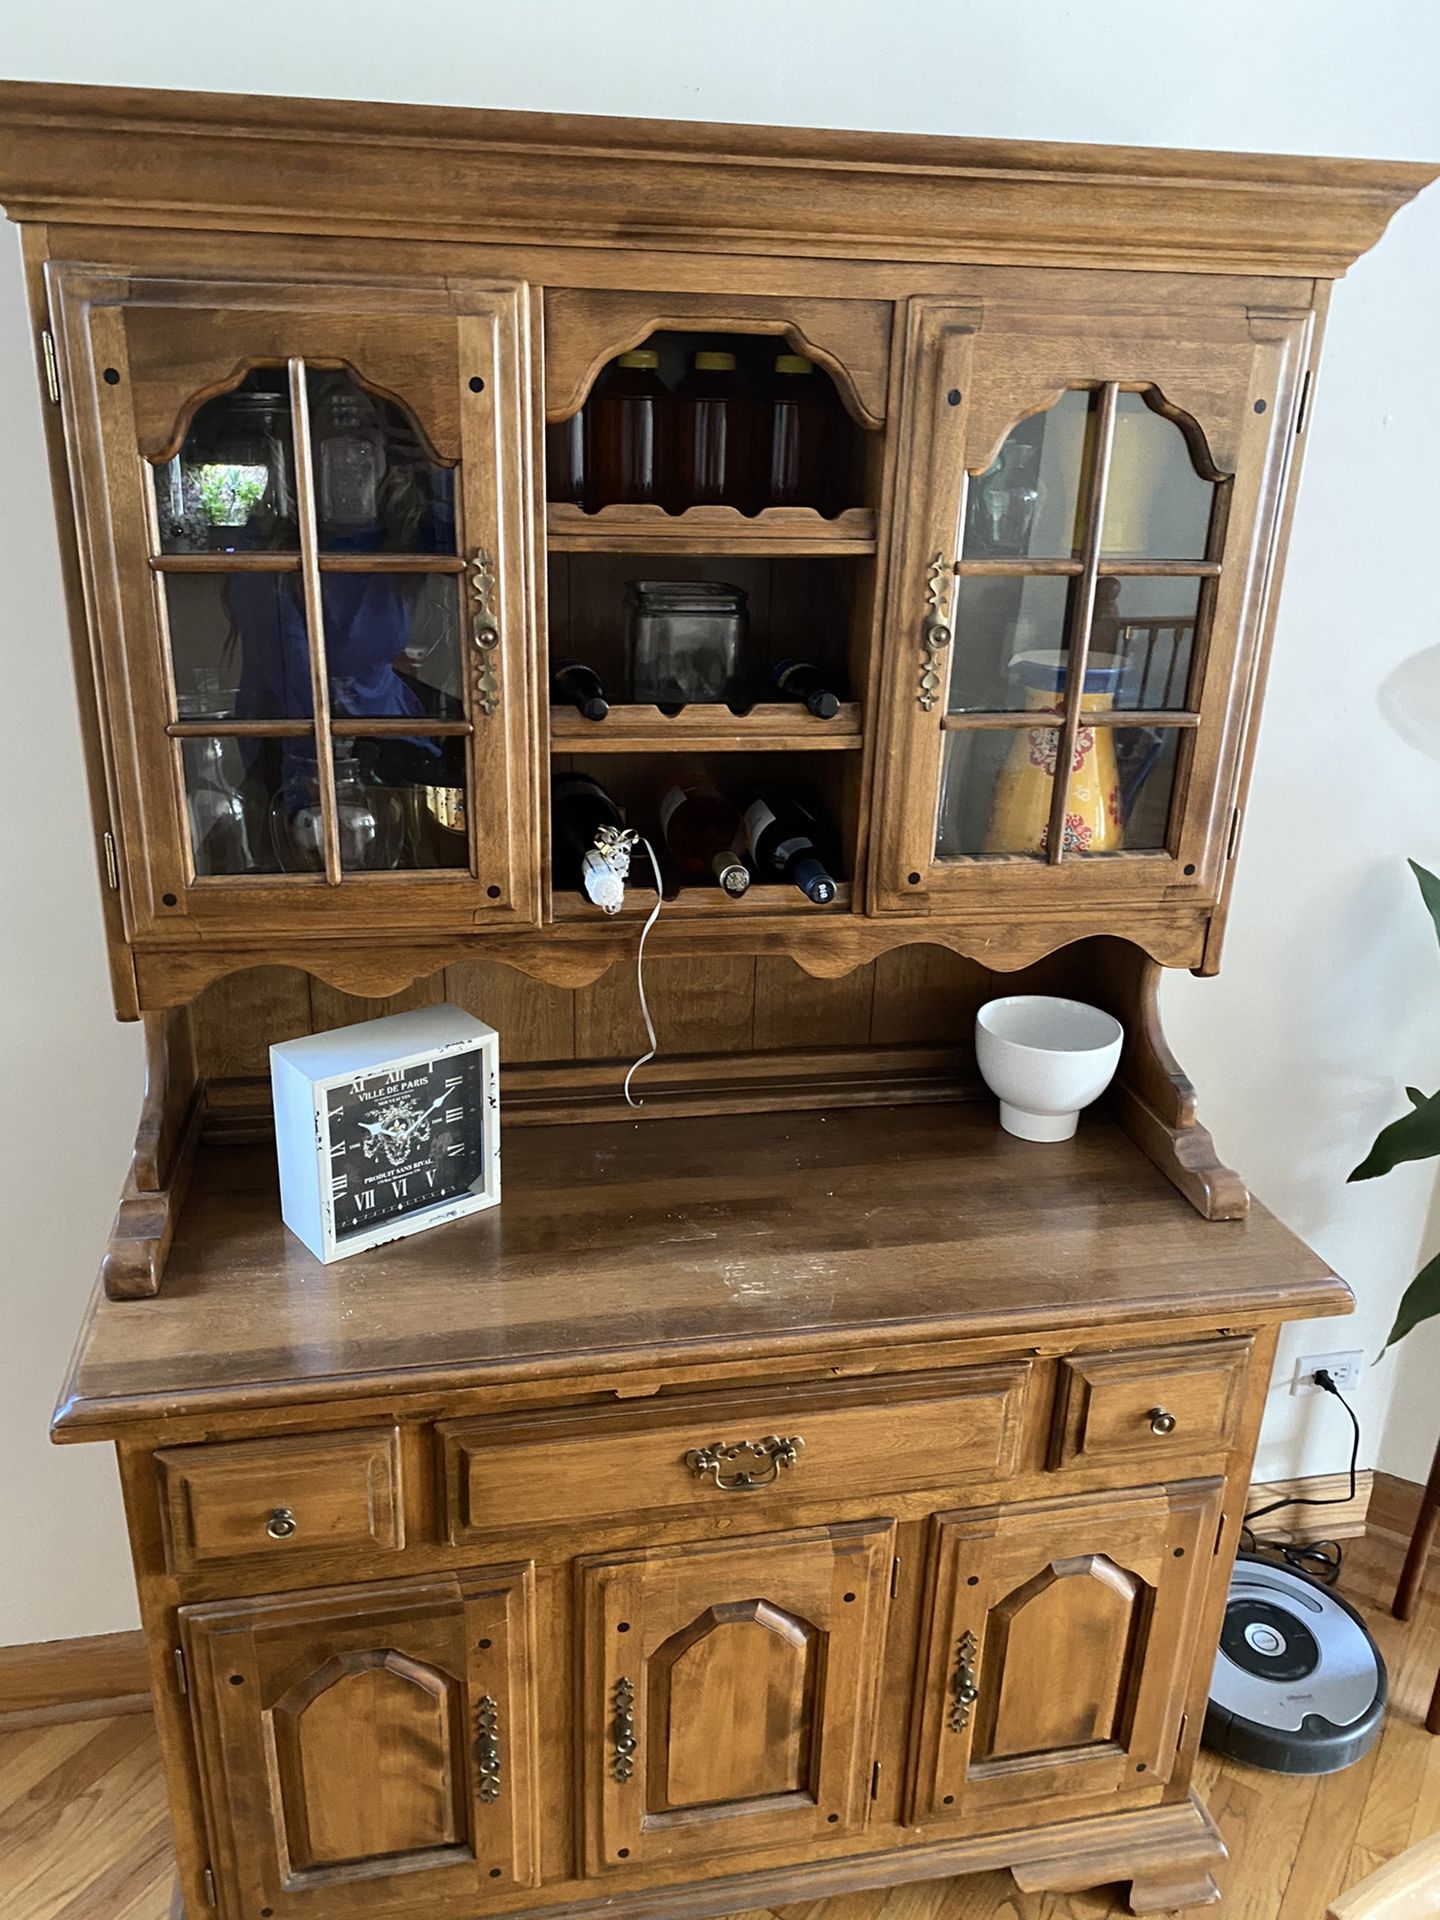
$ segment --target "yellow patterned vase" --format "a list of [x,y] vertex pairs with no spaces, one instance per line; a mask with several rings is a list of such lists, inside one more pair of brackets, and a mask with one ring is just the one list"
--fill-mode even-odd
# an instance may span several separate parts
[[[1015,731],[1007,759],[997,776],[984,847],[985,853],[1046,855],[1060,732],[1059,720],[1063,673],[1060,656],[1021,655],[1014,666],[1026,684],[1024,710],[1055,717],[1052,723]],[[1124,816],[1112,728],[1085,726],[1084,714],[1110,711],[1114,698],[1113,683],[1094,688],[1095,679],[1111,680],[1112,670],[1103,666],[1086,673],[1087,686],[1081,700],[1082,723],[1076,735],[1064,825],[1063,849],[1066,854],[1114,854],[1123,848]]]

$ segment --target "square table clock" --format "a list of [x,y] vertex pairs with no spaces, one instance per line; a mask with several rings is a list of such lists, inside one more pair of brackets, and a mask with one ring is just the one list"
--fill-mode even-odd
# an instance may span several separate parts
[[494,1205],[500,1200],[498,1036],[491,1027],[458,1008],[444,1003],[271,1045],[270,1056],[283,1220],[312,1253],[326,1263]]

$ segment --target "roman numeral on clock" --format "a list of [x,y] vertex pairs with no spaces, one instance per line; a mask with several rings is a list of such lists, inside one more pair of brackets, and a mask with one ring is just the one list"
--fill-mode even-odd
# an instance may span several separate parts
[[464,1117],[464,1107],[459,1106],[448,1108],[444,1112],[443,1119],[446,1124],[456,1124],[462,1121]]
[[444,1091],[448,1094],[461,1085],[463,1076],[456,1075],[454,1076],[447,1076],[445,1083]]
[[339,1198],[348,1191],[348,1174],[343,1173],[331,1179],[332,1197]]
[[392,1193],[396,1199],[403,1199],[408,1194],[408,1179],[391,1180]]
[[464,1152],[464,1142],[455,1142],[447,1146],[446,1151],[447,1157],[457,1157]]
[[354,1197],[357,1211],[366,1212],[373,1210],[375,1202],[375,1191],[371,1188],[366,1188],[359,1191]]

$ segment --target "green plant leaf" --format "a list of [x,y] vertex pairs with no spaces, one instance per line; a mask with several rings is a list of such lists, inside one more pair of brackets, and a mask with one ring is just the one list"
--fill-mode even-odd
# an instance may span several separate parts
[[1405,1091],[1413,1106],[1418,1108],[1426,1104],[1427,1100],[1434,1097],[1425,1095],[1416,1088],[1407,1086]]
[[1412,1111],[1386,1126],[1377,1137],[1367,1156],[1349,1175],[1350,1182],[1382,1176],[1400,1164],[1440,1155],[1440,1093],[1416,1100],[1416,1090],[1407,1089],[1414,1104]]
[[1425,904],[1436,930],[1438,940],[1440,937],[1440,878],[1414,860],[1408,862],[1415,877]]
[[1440,1313],[1440,1254],[1425,1265],[1410,1284],[1401,1300],[1395,1320],[1382,1351],[1386,1351],[1418,1325]]

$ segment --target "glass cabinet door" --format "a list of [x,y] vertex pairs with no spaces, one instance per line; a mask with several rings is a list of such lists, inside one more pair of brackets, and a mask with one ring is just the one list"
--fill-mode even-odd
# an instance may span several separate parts
[[877,813],[875,898],[882,909],[1025,907],[1029,910],[1214,898],[1224,854],[1223,810],[1233,790],[1263,599],[1267,518],[1276,509],[1306,323],[1300,316],[1203,315],[1195,339],[1179,341],[1110,318],[1061,330],[987,329],[981,311],[918,304],[911,316],[906,446],[922,479],[897,540],[888,626],[892,733]]
[[522,305],[516,288],[467,287],[397,299],[387,290],[126,282],[79,274],[58,289],[71,360],[89,359],[93,436],[79,435],[87,483],[103,488],[109,507],[111,599],[97,602],[113,736],[133,741],[133,762],[115,767],[133,932],[389,926],[452,928],[536,917],[539,881],[526,795],[530,752],[521,419]]

